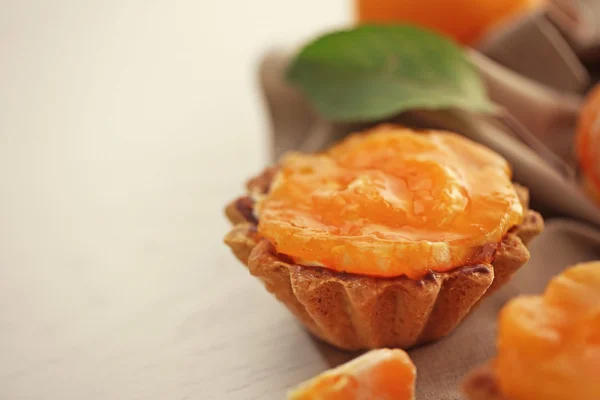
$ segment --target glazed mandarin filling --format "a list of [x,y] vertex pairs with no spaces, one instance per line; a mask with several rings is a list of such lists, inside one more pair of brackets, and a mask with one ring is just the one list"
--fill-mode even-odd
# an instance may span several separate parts
[[353,400],[368,399],[391,400],[413,400],[416,374],[416,369],[409,357],[402,349],[381,349],[374,350],[335,369],[328,371],[313,379],[301,385],[288,396],[289,400]]
[[543,296],[525,296],[514,299],[501,312],[499,323],[498,355],[495,366],[501,389],[510,398],[516,400],[564,400],[568,399],[589,400],[600,400],[600,262],[579,265],[567,270],[550,282]]
[[491,262],[496,247],[508,230],[522,221],[523,209],[511,181],[511,171],[506,161],[494,152],[456,134],[434,131],[419,133],[401,127],[383,126],[368,134],[353,135],[324,153],[311,155],[294,153],[284,156],[268,194],[256,206],[260,234],[272,242],[278,252],[290,256],[299,264],[318,265],[337,271],[383,277],[406,275],[412,278],[421,278],[430,270],[443,272],[464,265]]

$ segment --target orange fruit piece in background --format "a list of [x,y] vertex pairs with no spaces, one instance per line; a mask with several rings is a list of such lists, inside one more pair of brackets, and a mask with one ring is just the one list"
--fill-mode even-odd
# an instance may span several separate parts
[[352,400],[367,399],[390,400],[414,400],[416,368],[406,352],[400,349],[377,349],[369,352],[347,363],[326,372],[300,385],[288,395],[288,400]]
[[509,302],[501,312],[499,322],[498,355],[495,362],[495,368],[502,392],[509,398],[516,400],[561,400],[565,399],[594,400],[600,399],[600,303],[600,261],[573,266],[551,280],[543,296],[520,296]]
[[464,44],[473,44],[479,40],[493,27],[512,18],[535,9],[544,4],[545,0],[357,0],[356,10],[358,22],[372,22],[376,23],[385,22],[407,22],[426,27],[450,37]]
[[576,149],[583,180],[584,189],[588,192],[597,203],[600,204],[600,84],[589,93],[585,100],[581,110],[578,124]]

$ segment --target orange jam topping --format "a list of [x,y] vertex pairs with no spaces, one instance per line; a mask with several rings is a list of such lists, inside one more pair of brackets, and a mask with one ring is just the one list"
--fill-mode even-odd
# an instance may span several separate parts
[[509,398],[516,400],[596,400],[600,398],[600,261],[576,266],[567,270],[552,280],[543,296],[521,296],[508,303],[501,312],[499,323],[498,355],[495,363],[496,373],[501,389]]
[[510,168],[504,159],[490,150],[456,134],[434,131],[419,133],[396,126],[382,126],[366,134],[354,134],[324,153],[312,155],[293,153],[284,156],[269,192],[256,206],[260,234],[272,242],[278,252],[292,257],[296,262],[306,265],[319,265],[337,271],[384,277],[406,275],[412,278],[422,278],[429,270],[446,271],[464,265],[490,262],[496,247],[509,228],[523,221],[523,208],[512,185]]

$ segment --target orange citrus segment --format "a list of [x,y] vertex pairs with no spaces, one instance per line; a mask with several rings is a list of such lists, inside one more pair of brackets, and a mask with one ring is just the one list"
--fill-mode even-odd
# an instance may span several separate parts
[[544,0],[408,0],[357,0],[357,17],[360,22],[406,22],[426,27],[453,38],[464,44],[472,44],[479,40],[493,27],[519,15],[537,9],[546,2]]
[[509,229],[522,221],[523,210],[510,179],[510,170],[505,160],[490,150],[455,134],[435,131],[419,133],[395,126],[383,126],[367,134],[353,135],[323,154],[311,155],[292,153],[284,157],[267,196],[257,204],[256,211],[259,216],[259,233],[272,242],[280,253],[290,256],[300,264],[319,265],[338,271],[375,276],[398,276],[404,274],[412,278],[420,278],[430,270],[445,271],[464,265],[489,262],[498,243]]
[[597,85],[587,97],[581,110],[580,115],[577,132],[577,153],[582,174],[584,178],[584,183],[587,187],[588,192],[592,195],[595,200],[600,204],[600,85]]
[[287,398],[291,400],[352,400],[367,399],[390,400],[414,400],[414,390],[416,374],[416,369],[406,352],[400,349],[380,349],[371,351],[345,364],[324,373],[300,385]]
[[521,296],[508,303],[501,312],[499,324],[498,355],[495,366],[502,391],[514,400],[561,400],[570,399],[587,400],[600,399],[600,296],[600,262],[579,265],[567,270],[552,280],[543,296]]

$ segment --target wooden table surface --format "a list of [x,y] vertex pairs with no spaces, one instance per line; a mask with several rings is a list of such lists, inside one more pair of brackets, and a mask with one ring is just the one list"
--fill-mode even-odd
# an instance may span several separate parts
[[[350,18],[347,0],[289,2],[258,0],[250,2],[81,0],[0,0],[0,399],[263,399],[316,372],[318,352],[302,352],[289,361],[289,353],[312,343],[291,320],[234,259],[221,240],[228,227],[221,211],[226,201],[241,192],[243,180],[265,164],[267,156],[267,129],[255,83],[256,63],[267,46],[302,39]],[[288,358],[286,381],[266,379]]]

